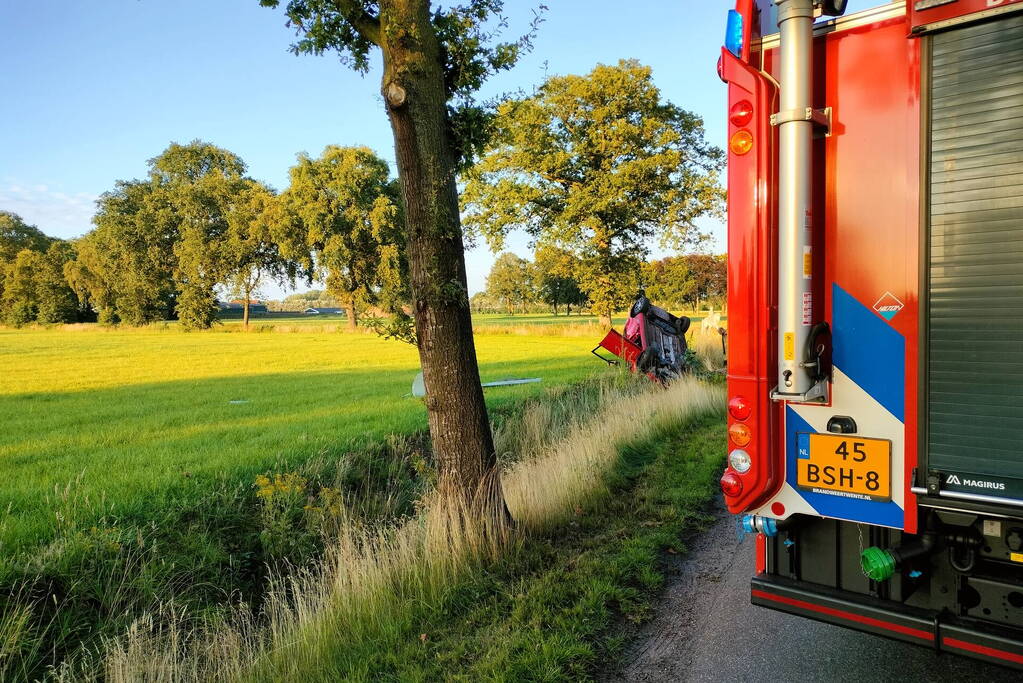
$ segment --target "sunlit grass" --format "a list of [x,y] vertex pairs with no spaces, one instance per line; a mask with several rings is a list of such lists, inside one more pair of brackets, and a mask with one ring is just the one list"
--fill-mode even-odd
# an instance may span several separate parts
[[[415,348],[368,334],[297,332],[285,334],[182,333],[169,327],[135,330],[0,329],[0,461],[6,478],[0,493],[0,549],[7,552],[50,537],[54,523],[55,490],[75,481],[75,495],[93,515],[108,512],[144,519],[147,509],[199,492],[225,477],[245,482],[269,468],[287,469],[312,457],[340,453],[390,434],[413,433],[427,428],[423,402],[407,397],[419,365]],[[606,371],[588,353],[591,341],[583,338],[532,337],[478,336],[477,345],[483,381],[520,377],[541,377],[542,383],[487,389],[487,401],[496,408],[552,387]]]

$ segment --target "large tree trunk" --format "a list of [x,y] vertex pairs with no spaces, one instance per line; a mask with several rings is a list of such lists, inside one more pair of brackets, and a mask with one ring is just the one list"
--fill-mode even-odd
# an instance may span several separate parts
[[449,135],[441,52],[430,19],[429,0],[380,0],[381,39],[384,62],[382,90],[391,123],[406,214],[408,258],[419,353],[427,392],[426,403],[432,440],[439,471],[439,486],[443,494],[459,496],[475,514],[506,516],[494,446],[482,389],[472,333],[456,182],[455,162]]
[[243,318],[243,326],[246,330],[249,328],[250,312],[250,308],[251,290],[247,287],[244,291]]
[[347,324],[348,330],[353,332],[357,330],[358,322],[358,316],[356,308],[354,295],[347,300],[346,307]]

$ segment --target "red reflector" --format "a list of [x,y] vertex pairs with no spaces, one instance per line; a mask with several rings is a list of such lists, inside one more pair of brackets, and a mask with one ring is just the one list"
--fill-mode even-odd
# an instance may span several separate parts
[[721,478],[720,483],[722,491],[726,496],[733,497],[739,496],[742,492],[743,486],[740,477],[734,472],[730,471],[726,471]]
[[732,417],[738,420],[745,420],[751,415],[752,407],[746,399],[740,396],[735,396],[729,400],[728,406],[728,410]]
[[752,120],[753,112],[753,105],[747,100],[741,100],[730,107],[729,119],[733,125],[740,127],[744,127]]

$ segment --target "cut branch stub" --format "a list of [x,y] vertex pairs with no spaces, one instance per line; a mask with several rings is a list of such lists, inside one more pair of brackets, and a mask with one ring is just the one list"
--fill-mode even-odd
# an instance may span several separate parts
[[385,95],[388,105],[393,109],[401,108],[406,103],[406,92],[404,88],[395,82],[388,83],[385,89]]

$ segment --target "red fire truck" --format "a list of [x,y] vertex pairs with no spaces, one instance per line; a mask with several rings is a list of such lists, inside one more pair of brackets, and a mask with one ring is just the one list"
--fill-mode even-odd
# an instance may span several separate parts
[[720,482],[728,507],[756,537],[757,562],[751,592],[755,604],[1000,664],[1023,667],[1023,0],[907,0],[851,14],[839,0],[737,0],[718,67],[729,93],[728,222],[730,345],[728,356],[728,464]]

